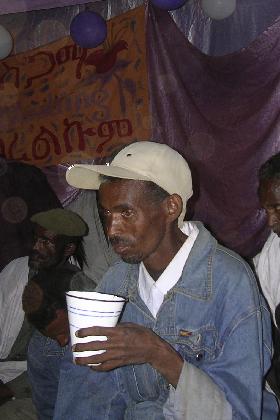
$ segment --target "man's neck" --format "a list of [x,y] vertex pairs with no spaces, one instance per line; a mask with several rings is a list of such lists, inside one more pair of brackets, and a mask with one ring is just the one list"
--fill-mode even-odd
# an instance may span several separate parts
[[147,258],[143,263],[146,269],[152,278],[156,281],[161,275],[173,259],[188,237],[178,228],[175,233],[175,235],[173,235],[166,241],[161,245],[160,249],[158,249],[156,253]]

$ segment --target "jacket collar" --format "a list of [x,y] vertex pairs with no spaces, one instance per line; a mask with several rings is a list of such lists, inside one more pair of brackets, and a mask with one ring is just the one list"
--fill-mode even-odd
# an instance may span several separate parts
[[[203,225],[201,222],[192,222],[198,227],[199,233],[194,244],[184,267],[182,275],[180,279],[170,291],[166,295],[167,298],[176,293],[180,293],[193,298],[203,300],[208,300],[212,294],[212,260],[217,247],[217,242],[207,229]],[[135,300],[138,295],[138,283],[139,265],[135,265],[127,264],[127,273],[123,283],[119,292],[122,296],[127,296],[131,301]]]
[[208,300],[212,294],[212,267],[213,258],[217,248],[217,241],[203,225],[201,222],[194,222],[199,229],[199,233],[191,251],[184,267],[182,275],[180,279],[169,293],[181,293],[197,299]]

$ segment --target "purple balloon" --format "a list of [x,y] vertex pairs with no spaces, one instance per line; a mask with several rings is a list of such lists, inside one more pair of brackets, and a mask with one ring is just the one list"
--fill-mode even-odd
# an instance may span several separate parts
[[185,4],[187,0],[151,0],[151,3],[155,6],[162,9],[167,10],[173,10],[177,9],[181,7]]
[[75,16],[71,23],[70,28],[70,34],[74,42],[83,48],[94,48],[103,43],[107,36],[107,25],[105,20],[98,14],[94,12],[90,11],[84,11]]

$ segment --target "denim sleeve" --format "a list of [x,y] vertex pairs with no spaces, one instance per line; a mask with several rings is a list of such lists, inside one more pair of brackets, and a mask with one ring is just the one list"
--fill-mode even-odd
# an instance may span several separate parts
[[[186,363],[182,372],[177,389],[174,394],[174,408],[178,413],[183,412],[181,419],[188,412],[187,418],[230,419],[230,407],[232,408],[232,420],[276,420],[278,411],[276,399],[264,389],[264,378],[271,364],[271,319],[263,299],[258,293],[255,287],[248,290],[250,283],[241,277],[242,287],[238,288],[240,294],[237,294],[234,284],[224,291],[224,309],[219,314],[219,321],[221,325],[217,348],[218,352],[214,360],[207,361],[196,367]],[[205,418],[205,409],[207,413]]]
[[[203,370],[185,361],[176,390],[172,387],[167,403],[164,408],[165,419],[171,419],[169,412],[173,414],[175,420],[191,419],[202,420],[232,420],[256,420],[263,419],[276,420],[278,411],[276,399],[263,390],[263,377],[270,364],[271,353],[269,327],[268,322],[270,322],[269,315],[265,308],[249,315],[238,324],[230,334],[224,347],[216,363],[210,365]],[[258,337],[263,346],[259,347],[257,338],[252,340],[257,323],[262,316],[263,322],[264,336]],[[254,341],[255,347],[251,346]]]
[[118,388],[114,372],[95,372],[90,367],[75,365],[72,360],[73,356],[71,349],[68,348],[61,362],[57,398],[54,414],[52,420],[87,420],[91,419],[98,420],[123,420],[125,416],[126,405],[121,393]]
[[[267,317],[266,310],[261,305],[259,308],[249,309],[229,331],[216,362],[206,367],[206,371],[213,380],[223,391],[232,408],[232,418],[238,420],[258,420],[265,417],[262,412],[264,393],[263,387],[264,377],[270,365],[271,352],[270,333],[270,328]],[[277,419],[277,414],[275,410],[275,415],[269,419]]]

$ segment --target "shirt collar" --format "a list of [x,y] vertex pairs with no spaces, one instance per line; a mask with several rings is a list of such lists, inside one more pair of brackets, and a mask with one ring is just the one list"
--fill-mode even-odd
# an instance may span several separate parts
[[190,252],[199,232],[198,227],[194,224],[190,222],[185,222],[182,228],[182,232],[188,236],[186,240],[156,282],[150,275],[143,262],[140,263],[138,283],[139,291],[141,297],[153,314],[156,313],[164,298],[164,296],[177,282],[180,278],[184,267]]

